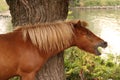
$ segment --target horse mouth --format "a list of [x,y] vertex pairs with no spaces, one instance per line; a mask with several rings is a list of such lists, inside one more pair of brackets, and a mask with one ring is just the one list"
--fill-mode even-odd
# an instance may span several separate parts
[[100,48],[106,48],[107,46],[107,42],[103,42],[99,43],[95,48],[95,51],[96,55],[101,55],[101,53],[99,49]]

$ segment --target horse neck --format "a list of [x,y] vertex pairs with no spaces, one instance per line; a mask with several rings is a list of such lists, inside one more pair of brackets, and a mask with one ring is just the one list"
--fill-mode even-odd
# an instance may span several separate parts
[[45,52],[46,55],[47,53],[48,57],[50,57],[54,56],[60,53],[66,49],[71,47],[72,46],[73,46],[73,39],[71,39],[72,42],[69,44],[63,46],[63,47],[59,49],[57,48],[53,50],[49,50],[49,52]]
[[[46,29],[47,28],[40,27],[42,28],[31,28],[31,30],[26,30],[26,29],[21,32],[23,32],[23,36],[25,40],[26,42],[26,40],[31,41],[31,44],[35,45],[37,49],[38,48],[40,52],[40,54],[54,55],[58,53],[71,46],[72,44],[73,39],[72,41],[72,39],[74,34],[73,29],[74,28],[70,25],[65,24],[61,24],[61,25],[56,27],[54,24],[52,28],[50,25],[50,27]],[[37,35],[33,33],[30,32],[34,32],[36,31],[40,31],[36,33],[38,34]],[[30,36],[27,36],[28,35]]]
[[[61,52],[70,47],[74,45],[74,38],[75,38],[74,34],[74,30],[73,28],[73,33],[68,33],[71,35],[66,35],[66,33],[64,37],[60,37],[62,38],[60,39],[61,38],[57,39],[59,41],[55,41],[53,40],[50,45],[50,47],[48,43],[49,48],[48,46],[47,48],[43,50],[44,52],[45,53],[49,55],[49,56],[53,56]],[[54,37],[52,38],[54,39]],[[71,29],[72,31],[72,28]],[[66,39],[65,40],[65,38],[66,38]],[[62,42],[61,43],[61,41],[62,41]],[[51,46],[51,44],[52,44],[52,45]],[[47,49],[47,50],[46,51],[46,49]]]

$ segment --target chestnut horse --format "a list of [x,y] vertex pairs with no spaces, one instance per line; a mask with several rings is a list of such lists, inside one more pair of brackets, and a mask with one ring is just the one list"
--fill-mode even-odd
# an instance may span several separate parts
[[96,55],[100,55],[101,54],[98,50],[98,49],[96,48],[101,47],[105,48],[107,45],[107,43],[103,40],[95,35],[84,26],[87,26],[86,22],[82,21],[78,20],[80,21],[70,21],[66,22],[64,21],[60,21],[52,23],[44,23],[32,25],[29,25],[23,26],[17,29],[12,32],[4,34],[0,34],[0,80],[7,80],[11,77],[15,76],[16,75],[21,76],[21,80],[34,80],[36,72],[41,69],[41,68],[46,62],[49,58],[57,54],[65,49],[70,47],[73,46],[77,46],[77,47],[86,51],[92,53]]

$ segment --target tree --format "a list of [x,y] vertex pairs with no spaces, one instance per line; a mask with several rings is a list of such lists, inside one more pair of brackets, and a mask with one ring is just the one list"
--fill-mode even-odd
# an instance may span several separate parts
[[[65,20],[67,16],[68,10],[68,0],[6,0],[8,5],[9,5],[10,13],[11,13],[13,26],[25,25],[26,24],[33,24],[41,22],[52,22],[58,20]],[[56,56],[48,60],[48,61],[43,68],[37,75],[36,80],[64,80],[65,78],[64,73],[64,69],[63,54],[59,54],[61,55],[56,55]]]

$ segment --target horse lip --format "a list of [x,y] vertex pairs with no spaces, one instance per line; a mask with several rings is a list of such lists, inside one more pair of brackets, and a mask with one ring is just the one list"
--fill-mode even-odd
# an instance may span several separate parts
[[98,49],[98,47],[106,48],[107,46],[107,42],[104,41],[102,42],[96,45],[98,46],[95,47],[95,51],[96,55],[101,55],[101,53]]
[[96,55],[99,55],[97,56],[101,55],[101,53],[98,49],[98,47],[96,47],[95,50]]

